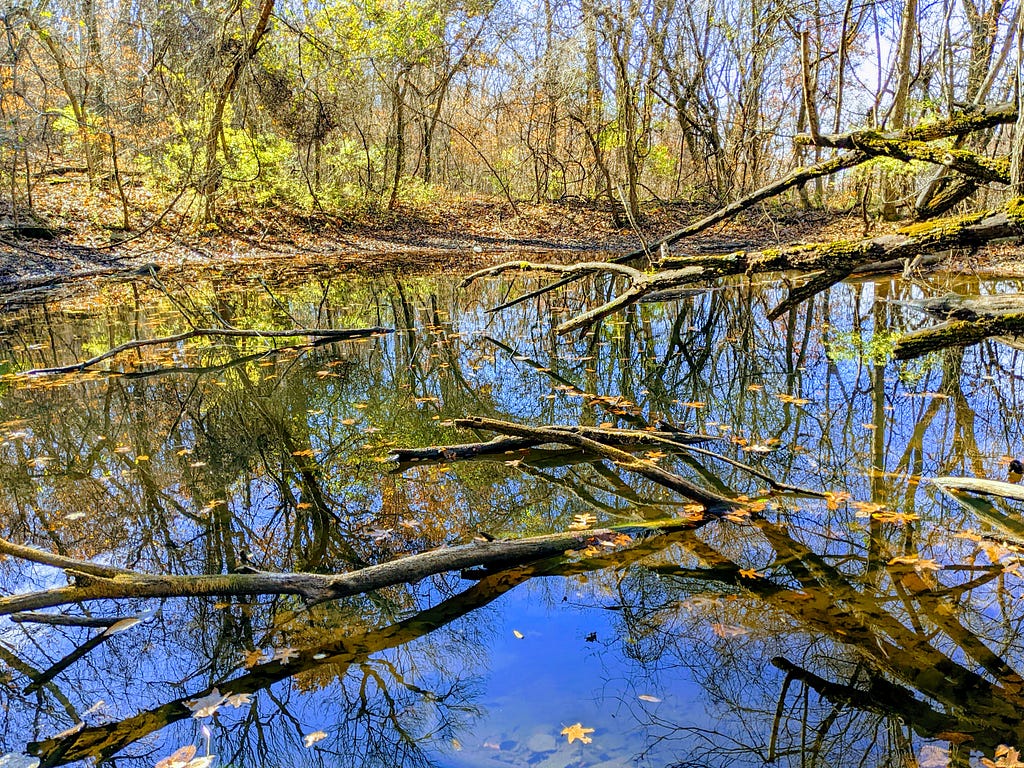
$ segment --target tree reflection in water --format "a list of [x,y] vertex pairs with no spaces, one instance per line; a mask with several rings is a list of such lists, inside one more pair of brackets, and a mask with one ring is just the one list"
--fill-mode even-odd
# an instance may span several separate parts
[[[1022,368],[1018,354],[994,342],[899,367],[885,360],[886,341],[918,320],[900,304],[917,289],[902,283],[843,285],[772,324],[763,315],[778,299],[776,288],[739,285],[639,308],[605,322],[593,338],[556,344],[549,319],[560,310],[543,301],[490,319],[474,308],[497,303],[506,286],[482,283],[457,301],[444,281],[323,280],[280,288],[277,298],[214,280],[188,306],[198,317],[206,305],[238,327],[395,325],[394,336],[273,351],[264,339],[205,340],[117,360],[124,374],[4,380],[0,474],[4,538],[68,556],[165,574],[228,573],[250,563],[263,570],[336,573],[487,534],[510,538],[567,529],[575,515],[594,515],[601,524],[688,515],[685,502],[650,481],[578,451],[548,450],[395,469],[382,459],[394,446],[441,445],[487,438],[458,431],[451,420],[468,414],[521,422],[644,427],[663,422],[725,438],[705,447],[734,461],[694,452],[651,452],[648,458],[724,495],[748,495],[748,511],[694,530],[637,538],[627,546],[479,576],[471,587],[454,576],[307,608],[291,597],[166,600],[152,621],[124,629],[27,695],[25,685],[101,629],[6,623],[0,636],[4,749],[35,752],[51,765],[101,754],[150,766],[200,734],[186,702],[211,693],[253,695],[237,712],[226,707],[209,721],[218,764],[464,765],[591,764],[580,744],[513,751],[475,745],[471,737],[486,708],[487,658],[506,609],[498,597],[533,577],[585,582],[585,599],[618,617],[607,654],[626,657],[618,672],[657,677],[667,699],[684,673],[704,689],[685,709],[714,711],[717,723],[679,721],[680,709],[634,698],[624,701],[650,738],[604,759],[678,765],[905,765],[912,758],[963,764],[1004,744],[1022,745],[1021,585],[1012,517],[979,519],[970,507],[944,501],[920,477],[940,475],[1002,476],[1022,433],[1015,395]],[[6,354],[13,370],[67,363],[133,337],[165,335],[179,329],[181,309],[156,296],[112,295],[23,313],[8,320]],[[0,566],[5,595],[53,585],[55,571],[7,559]],[[158,606],[129,601],[83,605],[74,615],[119,618]],[[827,491],[827,500],[765,490],[744,462],[783,482]],[[601,300],[599,284],[560,297],[566,304]],[[328,736],[305,751],[302,737],[322,727]],[[51,735],[82,722],[82,730],[61,739]],[[580,680],[558,682],[582,692]]]

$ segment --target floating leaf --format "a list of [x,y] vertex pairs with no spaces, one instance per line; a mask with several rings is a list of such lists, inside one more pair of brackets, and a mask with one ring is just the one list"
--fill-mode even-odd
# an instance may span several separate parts
[[225,702],[226,697],[221,694],[216,687],[208,694],[200,698],[194,700],[186,701],[186,705],[192,712],[192,718],[203,718],[212,716],[220,707]]
[[244,655],[243,664],[246,668],[250,669],[261,663],[263,661],[264,655],[261,650],[253,650]]
[[575,740],[579,740],[585,744],[591,743],[592,739],[585,734],[594,732],[594,728],[584,728],[580,722],[573,725],[565,727],[559,732],[563,735],[566,735],[570,744]]
[[327,737],[327,733],[321,730],[320,730],[304,735],[303,740],[304,747],[308,748]]
[[239,708],[250,703],[252,696],[248,693],[240,693],[231,695],[226,698],[225,703],[235,708]]
[[274,654],[272,661],[277,661],[286,666],[290,661],[299,656],[299,652],[295,649],[286,647],[277,650]]
[[637,696],[639,700],[651,703],[660,703],[661,699],[657,697],[650,695],[642,694]]
[[53,736],[52,739],[61,739],[79,732],[85,727],[84,721],[79,721],[74,725],[67,729]]
[[118,621],[105,630],[103,634],[108,636],[119,633],[140,623],[144,623],[150,621],[157,613],[156,609],[151,609],[132,617],[128,617]]
[[155,764],[154,768],[182,768],[191,761],[197,751],[195,745],[186,745],[175,752],[170,756],[162,759]]
[[597,519],[595,515],[588,513],[574,515],[573,520],[568,527],[571,530],[586,530],[590,528],[596,523]]

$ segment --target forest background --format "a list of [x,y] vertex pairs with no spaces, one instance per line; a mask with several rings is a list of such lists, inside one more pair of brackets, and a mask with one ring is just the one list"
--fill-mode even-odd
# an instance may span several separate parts
[[[272,0],[201,3],[160,0],[44,0],[5,8],[0,53],[0,179],[7,232],[43,235],[80,224],[109,234],[111,244],[150,227],[210,231],[255,215],[305,226],[449,206],[455,201],[481,198],[498,202],[516,216],[525,203],[602,201],[615,229],[640,228],[651,202],[722,206],[794,168],[819,161],[834,150],[792,142],[795,135],[903,126],[1014,99],[1021,7],[1003,0],[903,0],[780,2],[765,0],[590,0],[519,2],[508,0],[379,0],[307,2]],[[799,186],[782,204],[894,216],[938,213],[973,193],[975,207],[999,199],[1004,186],[973,183],[936,208],[933,198],[951,181],[949,168],[877,156],[848,173]],[[979,155],[1004,158],[1009,154],[1013,123],[947,140]]]

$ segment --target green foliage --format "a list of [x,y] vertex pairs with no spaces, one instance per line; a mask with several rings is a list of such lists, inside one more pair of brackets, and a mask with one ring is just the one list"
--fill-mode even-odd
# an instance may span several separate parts
[[[234,126],[232,109],[229,104],[225,110],[222,136],[217,146],[218,159],[221,164],[221,188],[224,193],[247,197],[259,204],[275,201],[306,207],[310,202],[309,195],[300,177],[294,146],[287,140],[271,133],[254,133],[246,129]],[[213,102],[207,97],[198,117],[184,120],[175,119],[172,123],[174,135],[162,148],[162,152],[143,157],[140,161],[149,181],[160,188],[175,190],[190,187],[198,188],[206,165],[205,141]]]
[[678,158],[675,152],[667,145],[658,143],[651,146],[645,164],[647,169],[658,177],[673,178],[676,173],[678,162]]
[[828,335],[825,340],[826,351],[829,359],[835,362],[850,361],[868,361],[878,364],[883,364],[891,358],[895,345],[901,334],[897,332],[886,330],[878,330],[866,340],[859,330],[851,330],[844,332],[833,332]]
[[[867,340],[860,331],[854,330],[839,332],[833,331],[824,338],[826,353],[829,359],[835,362],[851,361],[862,362],[869,362],[876,365],[885,365],[892,360],[896,344],[902,336],[902,332],[888,329],[878,329]],[[897,366],[899,379],[907,386],[914,386],[924,379],[928,373],[941,359],[940,353],[932,353],[916,360],[899,362]]]

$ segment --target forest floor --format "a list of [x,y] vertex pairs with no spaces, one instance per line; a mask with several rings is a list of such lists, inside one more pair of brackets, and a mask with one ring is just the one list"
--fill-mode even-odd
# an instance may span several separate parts
[[[43,186],[33,198],[33,220],[0,205],[0,295],[7,306],[17,305],[40,293],[69,290],[87,280],[129,279],[153,265],[186,278],[219,272],[235,276],[251,271],[267,279],[335,274],[342,272],[421,274],[443,272],[463,274],[498,262],[519,259],[567,262],[619,256],[709,213],[712,208],[688,204],[652,203],[645,207],[641,220],[627,227],[616,226],[610,204],[579,200],[542,204],[518,203],[514,211],[507,201],[468,200],[435,202],[386,213],[298,214],[268,207],[246,211],[225,209],[219,225],[200,230],[183,224],[187,214],[163,217],[155,227],[125,231],[112,198],[78,183]],[[791,206],[763,205],[730,222],[674,246],[673,252],[722,252],[772,247],[785,243],[855,238],[883,233],[894,227],[877,221],[866,226],[859,216],[797,209]],[[1024,274],[1024,251],[1016,245],[999,245],[955,259],[957,269]],[[18,237],[12,226],[44,225],[43,237]],[[155,209],[143,217],[153,221],[159,214]]]

